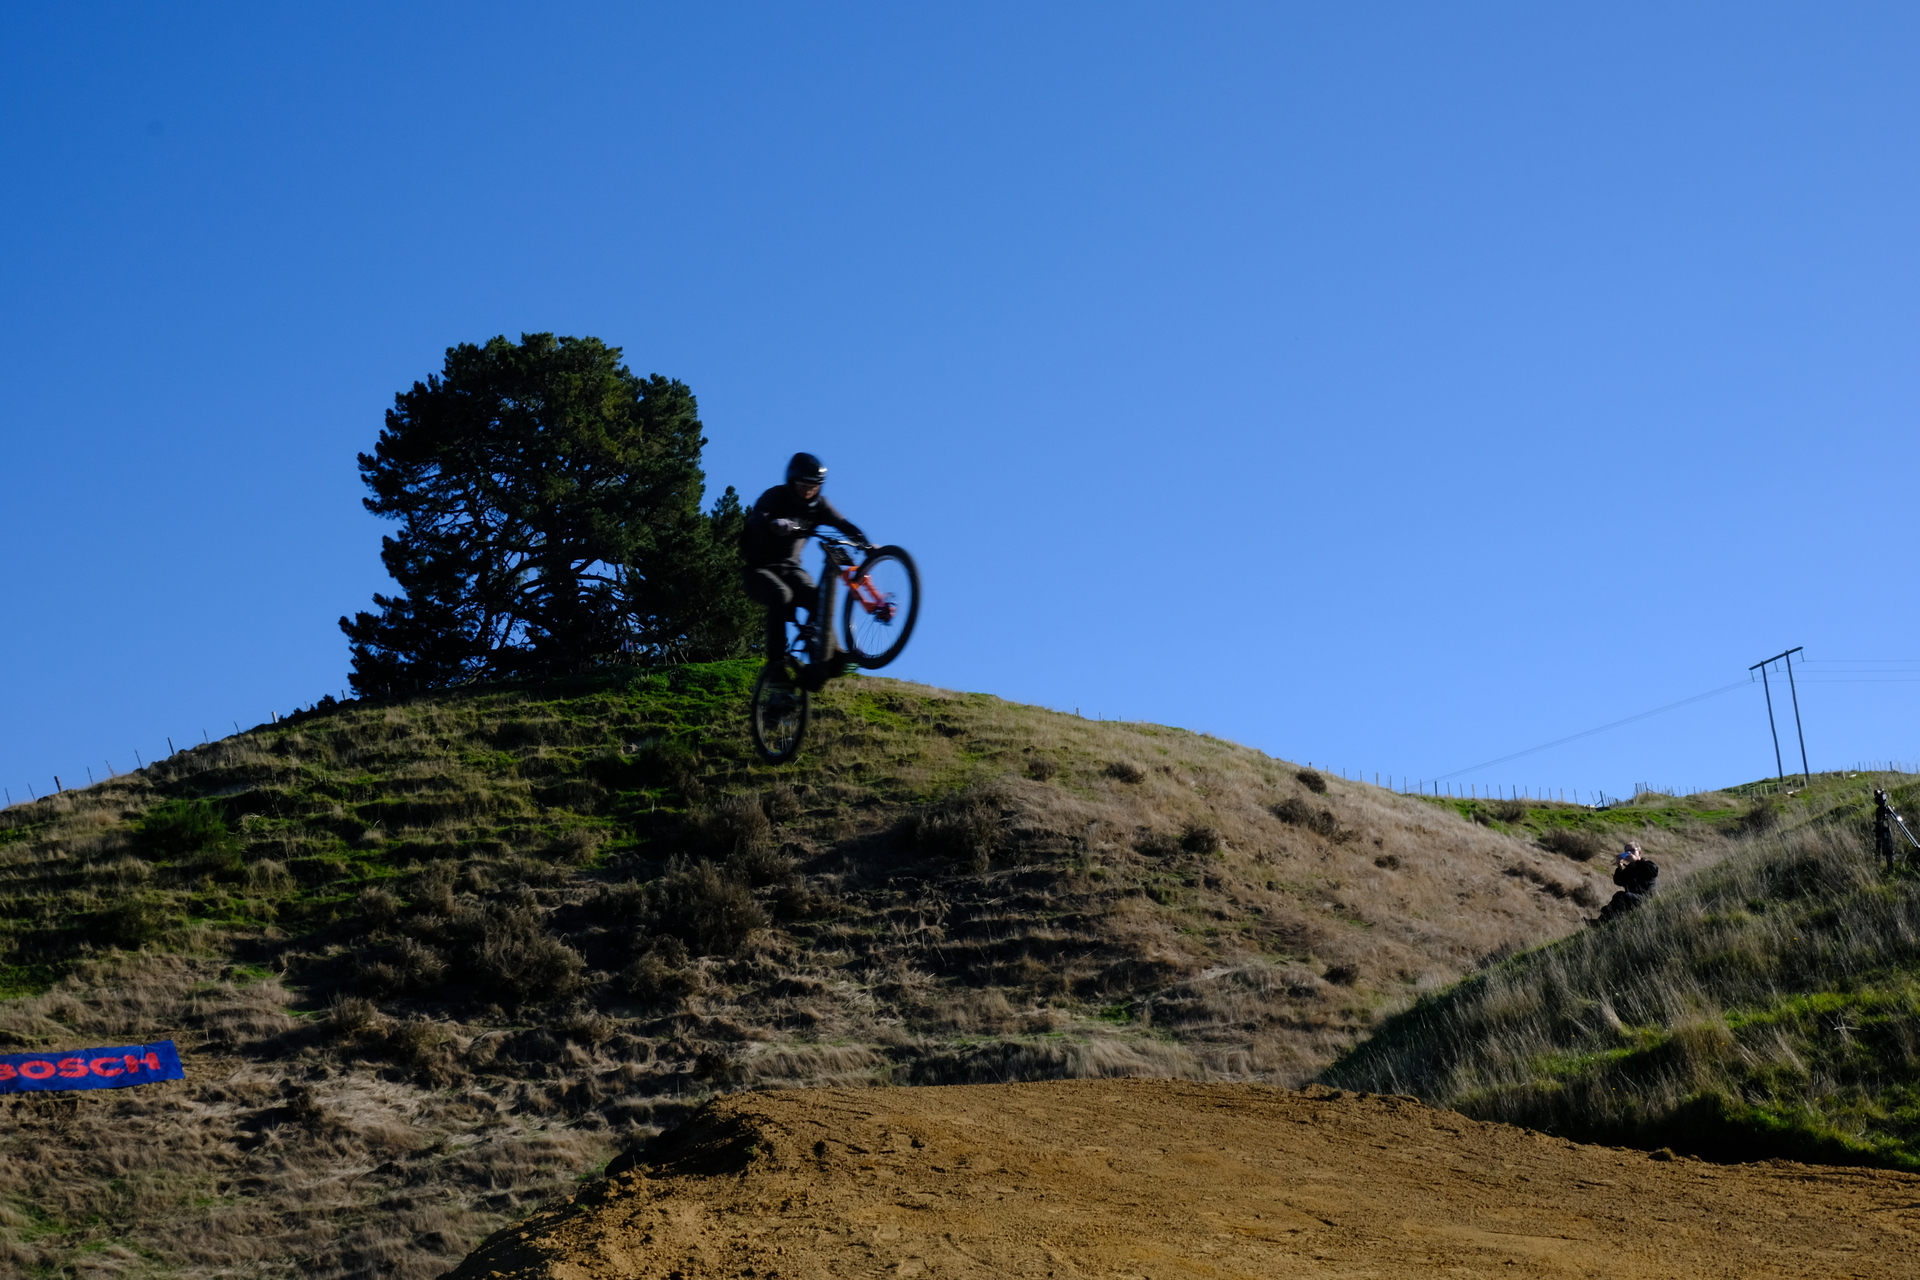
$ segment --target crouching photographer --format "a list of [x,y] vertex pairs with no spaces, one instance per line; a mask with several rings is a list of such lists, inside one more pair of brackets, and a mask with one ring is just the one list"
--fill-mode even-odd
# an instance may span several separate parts
[[1612,879],[1618,890],[1611,900],[1603,907],[1597,919],[1589,922],[1595,924],[1603,924],[1643,904],[1653,891],[1659,872],[1657,864],[1644,857],[1641,847],[1637,842],[1629,842],[1618,856]]

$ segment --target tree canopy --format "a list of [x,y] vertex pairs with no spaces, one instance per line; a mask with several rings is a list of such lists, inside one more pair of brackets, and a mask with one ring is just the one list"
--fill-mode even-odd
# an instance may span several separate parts
[[372,453],[358,455],[370,512],[401,522],[397,536],[383,537],[382,560],[403,594],[373,596],[376,609],[339,622],[352,644],[354,689],[364,694],[389,694],[479,680],[557,674],[624,652],[654,659],[703,660],[744,653],[753,631],[753,609],[740,590],[738,540],[745,513],[732,487],[704,512],[703,428],[689,387],[658,375],[641,380],[600,339],[535,334],[449,348],[442,372],[397,395]]

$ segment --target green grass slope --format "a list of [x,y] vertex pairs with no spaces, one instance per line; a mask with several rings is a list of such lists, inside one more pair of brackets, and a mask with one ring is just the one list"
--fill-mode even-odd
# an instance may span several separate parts
[[[1137,1074],[1296,1082],[1322,1069],[1383,1017],[1494,957],[1569,933],[1604,893],[1589,840],[1617,836],[1618,818],[1549,805],[1481,813],[1317,774],[1223,741],[1160,726],[1103,722],[880,678],[840,681],[823,696],[805,755],[780,770],[756,763],[743,730],[751,663],[723,663],[325,708],[186,752],[133,775],[0,813],[0,1047],[60,1048],[168,1036],[182,1043],[189,1080],[153,1089],[0,1099],[0,1258],[26,1273],[429,1276],[452,1264],[473,1242],[716,1091],[779,1084],[907,1084]],[[1718,857],[1720,810],[1672,802],[1625,823],[1678,868]]]
[[1883,875],[1870,851],[1871,786],[1894,785],[1898,802],[1910,805],[1920,791],[1911,778],[1831,775],[1781,805],[1774,802],[1741,815],[1750,833],[1738,853],[1660,894],[1646,907],[1614,925],[1585,931],[1507,960],[1393,1017],[1324,1075],[1327,1082],[1353,1088],[1410,1093],[1478,1118],[1506,1121],[1576,1138],[1734,1159],[1784,1157],[1920,1168],[1920,878]]

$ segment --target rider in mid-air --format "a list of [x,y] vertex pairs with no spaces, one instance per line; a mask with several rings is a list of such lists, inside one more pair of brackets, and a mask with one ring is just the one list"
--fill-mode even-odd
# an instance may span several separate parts
[[[867,544],[866,535],[831,504],[821,491],[828,471],[816,456],[803,452],[794,455],[787,466],[786,483],[770,488],[757,499],[747,516],[742,545],[744,557],[743,586],[750,599],[767,607],[765,650],[769,664],[782,661],[787,645],[785,622],[796,619],[795,606],[808,608],[807,628],[830,627],[832,620],[812,617],[818,595],[817,584],[800,562],[807,539],[819,525],[830,525],[857,543]],[[802,672],[802,682],[811,689],[823,684],[830,671],[816,671],[811,665]]]

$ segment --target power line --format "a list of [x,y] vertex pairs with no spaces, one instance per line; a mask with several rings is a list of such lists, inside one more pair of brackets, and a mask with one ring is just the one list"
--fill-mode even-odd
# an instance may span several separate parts
[[1809,683],[1860,683],[1875,684],[1920,682],[1920,673],[1909,675],[1889,673],[1844,673],[1832,675],[1809,675],[1800,677]]
[[1540,745],[1438,776],[1434,781],[1442,781],[1541,751],[1672,710],[1742,687],[1749,686],[1753,681],[1747,678],[1676,702],[1583,731]]

